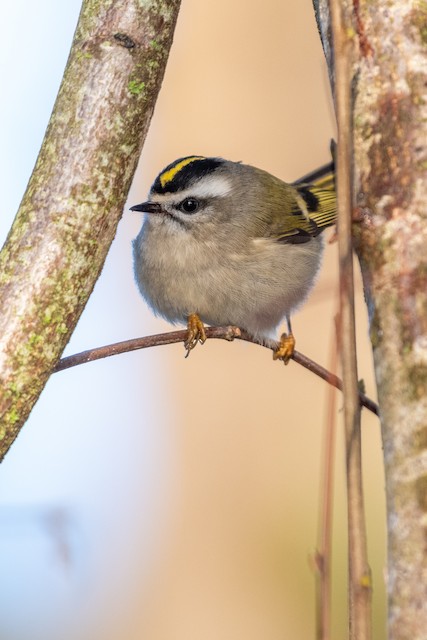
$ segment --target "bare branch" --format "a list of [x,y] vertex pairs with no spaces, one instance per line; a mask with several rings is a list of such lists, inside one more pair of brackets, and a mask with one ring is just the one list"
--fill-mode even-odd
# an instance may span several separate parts
[[[92,349],[62,358],[54,369],[55,373],[69,368],[107,357],[136,350],[157,346],[172,344],[185,341],[187,334],[187,330],[181,330],[128,340]],[[278,343],[268,347],[237,327],[226,326],[224,327],[205,327],[207,338],[223,339],[229,341],[240,339],[261,346],[269,348],[274,352],[278,348]],[[335,375],[296,350],[292,358],[297,363],[338,389],[342,391],[342,381]],[[378,405],[364,394],[360,392],[359,396],[360,404],[376,415],[380,415]]]
[[381,411],[387,499],[388,540],[388,587],[389,637],[404,640],[426,637],[427,621],[426,595],[427,563],[426,543],[427,511],[427,195],[427,49],[426,44],[427,4],[418,0],[378,0],[374,4],[364,1],[357,2],[360,48],[354,118],[354,131],[357,204],[363,208],[364,215],[356,233],[355,242],[360,261],[371,324],[370,330]]
[[[426,592],[427,558],[425,551],[427,499],[427,437],[427,248],[426,217],[427,186],[427,59],[426,36],[427,13],[426,4],[417,0],[354,0],[342,3],[353,13],[353,31],[359,49],[353,78],[354,92],[353,136],[354,140],[355,200],[361,214],[354,239],[361,266],[371,326],[370,330],[381,411],[387,499],[388,546],[389,637],[405,640],[424,637],[427,626]],[[327,0],[314,0],[315,4],[325,7]]]
[[[325,425],[323,452],[323,461],[321,465],[321,473],[319,509],[319,523],[318,544],[315,557],[317,573],[316,588],[316,640],[331,640],[331,608],[332,586],[331,574],[332,562],[332,535],[334,491],[334,471],[336,428],[336,395],[334,387],[329,387],[327,410]],[[338,358],[337,341],[338,326],[336,317],[335,335],[331,345],[330,368],[336,371]]]
[[0,257],[0,381],[0,460],[4,456],[37,399],[73,330],[97,279],[116,230],[162,80],[181,0],[147,0],[143,3],[124,0],[84,0],[67,66],[42,149],[16,218]]
[[349,565],[349,622],[350,640],[368,640],[372,637],[371,604],[372,594],[370,572],[367,556],[367,539],[364,509],[361,446],[360,406],[358,392],[354,296],[352,228],[352,124],[351,84],[354,43],[351,28],[352,3],[343,3],[339,0],[330,0],[332,35],[334,46],[335,95],[338,135],[336,170],[338,217],[338,242],[340,274],[340,352],[343,372],[344,416],[346,439],[348,531]]
[[318,29],[324,53],[326,59],[330,82],[333,94],[335,91],[335,80],[334,57],[334,53],[333,42],[331,32],[331,27],[330,4],[329,0],[312,0]]

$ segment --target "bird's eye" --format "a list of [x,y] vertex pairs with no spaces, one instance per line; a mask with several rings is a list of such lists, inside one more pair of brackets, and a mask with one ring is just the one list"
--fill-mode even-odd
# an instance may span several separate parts
[[200,206],[200,201],[195,198],[190,197],[185,199],[179,204],[179,209],[183,212],[189,214],[191,214],[196,213]]

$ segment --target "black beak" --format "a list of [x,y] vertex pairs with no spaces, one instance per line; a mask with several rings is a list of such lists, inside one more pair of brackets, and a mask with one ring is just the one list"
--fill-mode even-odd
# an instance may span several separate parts
[[160,203],[154,202],[145,202],[131,207],[130,206],[130,210],[134,212],[157,213],[162,213],[163,211]]

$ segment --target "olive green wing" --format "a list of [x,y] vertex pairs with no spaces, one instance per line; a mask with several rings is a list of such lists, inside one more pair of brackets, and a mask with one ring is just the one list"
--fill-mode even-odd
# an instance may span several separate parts
[[336,196],[332,176],[323,177],[314,184],[307,185],[303,184],[294,185],[295,190],[290,209],[290,215],[284,215],[275,231],[274,236],[278,242],[295,244],[308,242],[312,238],[318,236],[323,230],[336,223]]

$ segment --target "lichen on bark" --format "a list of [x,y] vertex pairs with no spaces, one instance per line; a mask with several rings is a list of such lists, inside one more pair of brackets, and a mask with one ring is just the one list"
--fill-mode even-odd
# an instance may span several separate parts
[[[359,46],[354,68],[355,98],[353,108],[354,183],[355,203],[363,219],[354,225],[354,242],[360,261],[371,326],[371,335],[381,416],[386,479],[388,534],[389,637],[401,640],[421,640],[426,637],[427,621],[427,555],[426,550],[427,512],[427,200],[427,4],[424,0],[347,0],[352,12],[355,38]],[[314,0],[315,6],[324,8],[327,0]]]
[[71,334],[99,275],[116,230],[149,124],[163,76],[181,0],[86,0],[83,4],[64,76],[39,157],[17,215],[0,257],[0,459],[4,456],[31,410]]

